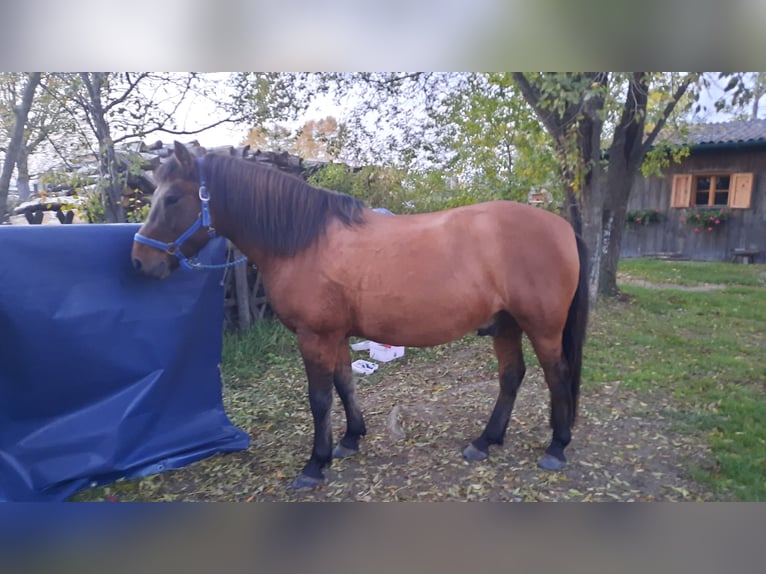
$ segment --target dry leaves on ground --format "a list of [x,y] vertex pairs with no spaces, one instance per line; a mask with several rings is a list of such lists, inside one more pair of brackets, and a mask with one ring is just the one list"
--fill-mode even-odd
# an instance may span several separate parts
[[[548,392],[539,367],[529,366],[503,446],[492,447],[488,461],[469,464],[462,459],[461,450],[481,431],[491,411],[497,391],[490,340],[471,337],[457,343],[425,352],[409,352],[405,359],[383,364],[376,375],[360,379],[358,392],[369,430],[358,456],[334,462],[323,485],[313,492],[294,492],[287,488],[311,452],[312,425],[304,395],[305,383],[298,374],[288,384],[296,386],[295,392],[269,406],[286,413],[278,418],[249,417],[252,443],[247,451],[214,457],[182,469],[140,481],[141,498],[153,500],[281,501],[667,501],[712,500],[712,495],[689,478],[688,468],[706,464],[707,448],[701,438],[675,431],[667,415],[675,410],[671,400],[659,393],[641,394],[624,389],[618,381],[604,383],[584,382],[579,419],[567,453],[570,462],[562,472],[545,472],[535,466],[550,438],[548,423]],[[228,409],[248,410],[246,391],[231,389],[226,393]],[[335,437],[343,432],[343,413],[336,399],[333,416]],[[231,397],[231,393],[245,393],[244,399]]]

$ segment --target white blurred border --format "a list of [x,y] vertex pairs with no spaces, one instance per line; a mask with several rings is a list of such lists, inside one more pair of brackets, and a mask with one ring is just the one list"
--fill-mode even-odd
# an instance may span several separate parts
[[761,69],[766,38],[760,31],[765,9],[757,0],[647,0],[641,3],[625,0],[323,0],[310,2],[306,0],[167,0],[119,2],[104,0],[11,0],[0,5],[0,70],[44,69],[49,71],[110,70],[283,71],[417,70],[448,71],[618,69],[639,67],[652,70]]
[[0,56],[3,70],[30,69],[35,66],[57,71],[109,69],[192,69],[196,71],[307,71],[380,69],[405,66],[414,69],[470,66],[474,48],[487,38],[486,31],[507,12],[508,3],[495,0],[389,0],[385,2],[284,0],[275,3],[256,0],[174,0],[115,2],[92,0],[30,0],[0,6]]

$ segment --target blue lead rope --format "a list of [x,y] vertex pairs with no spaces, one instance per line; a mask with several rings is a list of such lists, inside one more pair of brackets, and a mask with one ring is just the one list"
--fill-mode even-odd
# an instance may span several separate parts
[[218,269],[233,267],[248,260],[247,255],[233,261],[221,264],[203,264],[195,258],[190,259],[185,256],[179,247],[201,228],[206,228],[211,239],[217,236],[215,230],[211,225],[209,206],[210,197],[206,187],[203,168],[204,158],[197,158],[199,167],[200,179],[199,197],[201,202],[201,212],[191,226],[176,240],[170,243],[166,243],[135,233],[134,241],[160,250],[175,256],[178,260],[180,266],[187,270]]
[[204,264],[195,259],[189,260],[185,258],[179,261],[182,266],[187,269],[195,269],[199,270],[208,269],[221,269],[235,266],[248,260],[247,255],[230,262],[219,264]]

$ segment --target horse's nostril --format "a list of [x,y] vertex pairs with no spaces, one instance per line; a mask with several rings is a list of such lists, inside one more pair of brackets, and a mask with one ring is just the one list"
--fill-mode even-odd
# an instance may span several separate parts
[[142,263],[140,259],[136,257],[134,257],[132,261],[134,269],[137,271],[141,271],[142,267]]

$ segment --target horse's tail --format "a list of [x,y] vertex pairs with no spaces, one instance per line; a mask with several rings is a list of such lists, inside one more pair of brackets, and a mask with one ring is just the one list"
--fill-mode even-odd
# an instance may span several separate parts
[[587,249],[581,237],[576,234],[576,240],[580,266],[577,288],[570,306],[562,337],[563,357],[566,367],[565,371],[569,377],[572,402],[571,423],[575,421],[577,416],[581,374],[583,348],[585,340],[589,304],[588,281],[588,262]]

